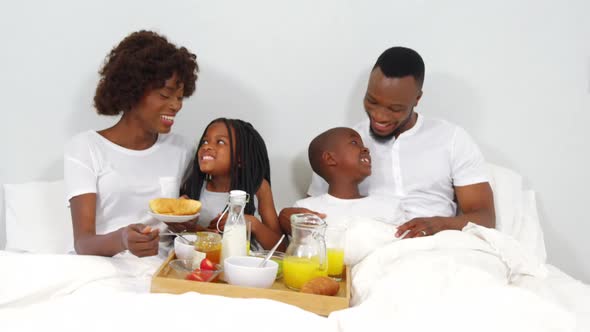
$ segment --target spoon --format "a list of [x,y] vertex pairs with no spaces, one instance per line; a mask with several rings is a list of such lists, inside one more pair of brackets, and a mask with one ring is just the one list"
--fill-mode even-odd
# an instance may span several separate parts
[[173,235],[178,236],[188,243],[186,244],[193,245],[195,241],[191,241],[189,240],[179,233],[174,232],[169,229],[168,230],[169,233],[162,233],[159,235]]
[[262,267],[265,266],[266,262],[270,259],[280,244],[284,238],[285,236],[285,234],[283,234],[279,240],[269,252],[264,259],[259,265],[258,267]]

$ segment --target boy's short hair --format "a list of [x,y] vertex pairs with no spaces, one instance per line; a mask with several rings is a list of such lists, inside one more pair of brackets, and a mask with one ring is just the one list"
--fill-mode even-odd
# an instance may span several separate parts
[[334,139],[336,133],[344,129],[349,129],[345,127],[336,127],[327,130],[323,132],[314,138],[309,145],[308,150],[308,157],[310,165],[313,171],[325,180],[327,181],[325,171],[327,170],[323,167],[322,158],[322,153],[331,148],[335,142]]

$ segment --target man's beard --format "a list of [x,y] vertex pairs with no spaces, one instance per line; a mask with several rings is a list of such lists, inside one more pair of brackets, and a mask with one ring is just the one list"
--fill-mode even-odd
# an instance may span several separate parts
[[408,117],[394,130],[389,134],[384,136],[382,135],[377,134],[373,129],[371,125],[369,126],[370,132],[370,136],[378,142],[380,143],[384,143],[388,142],[396,136],[399,135],[405,126],[411,121],[413,114],[413,110],[412,108]]
[[376,141],[380,143],[385,143],[389,141],[393,138],[394,138],[396,133],[394,130],[392,133],[385,136],[382,136],[378,134],[373,130],[372,126],[370,126],[370,136]]

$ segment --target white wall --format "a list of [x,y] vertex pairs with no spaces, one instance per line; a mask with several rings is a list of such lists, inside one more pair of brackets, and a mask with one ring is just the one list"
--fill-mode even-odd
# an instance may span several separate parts
[[536,190],[551,263],[590,283],[589,245],[590,223],[587,213],[590,160],[588,156],[590,93],[590,1],[434,1],[315,1],[311,0],[287,1],[72,1],[48,1],[4,1],[0,2],[0,105],[2,109],[0,183],[62,178],[62,145],[73,134],[89,128],[103,128],[115,120],[94,115],[92,98],[97,78],[96,72],[108,51],[127,33],[142,28],[154,29],[196,52],[202,70],[195,96],[186,103],[174,130],[197,140],[208,121],[219,116],[238,117],[252,122],[266,139],[271,158],[273,186],[278,207],[288,205],[304,193],[310,172],[305,157],[307,142],[322,129],[338,125],[351,125],[364,118],[361,101],[369,70],[380,52],[392,45],[407,45],[419,51],[426,61],[427,69],[424,98],[418,110],[430,116],[444,117],[465,127],[476,138],[488,160],[523,173],[527,186]]

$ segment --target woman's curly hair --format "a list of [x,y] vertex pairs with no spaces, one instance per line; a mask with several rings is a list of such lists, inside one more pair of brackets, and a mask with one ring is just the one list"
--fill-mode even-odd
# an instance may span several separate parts
[[197,79],[198,67],[195,54],[191,53],[184,47],[179,48],[172,44],[164,37],[154,32],[142,30],[131,34],[121,41],[108,55],[99,73],[101,77],[97,87],[94,99],[94,104],[98,113],[104,115],[118,115],[123,111],[127,111],[137,104],[147,91],[163,87],[166,80],[170,78],[176,73],[178,77],[178,84],[183,84],[183,94],[185,98],[192,95],[195,89],[195,84]]

